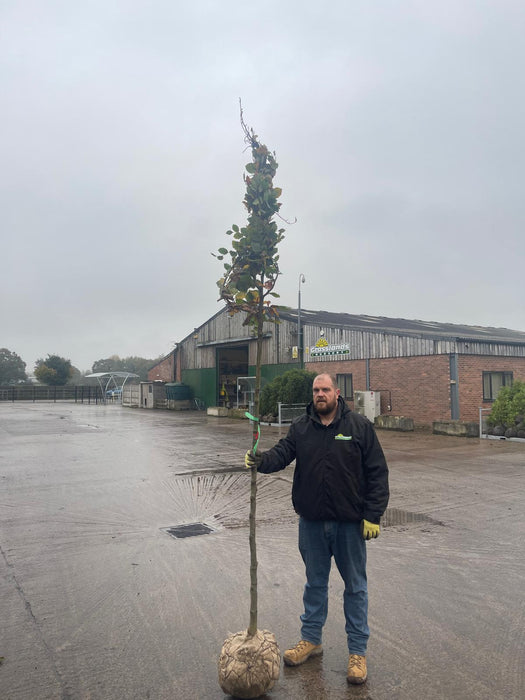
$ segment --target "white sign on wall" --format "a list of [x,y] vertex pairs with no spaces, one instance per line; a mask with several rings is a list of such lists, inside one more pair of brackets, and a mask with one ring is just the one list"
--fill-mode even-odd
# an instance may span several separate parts
[[325,356],[335,356],[346,355],[350,354],[350,347],[348,343],[338,344],[334,344],[330,345],[328,344],[320,345],[319,342],[315,346],[310,347],[310,357]]

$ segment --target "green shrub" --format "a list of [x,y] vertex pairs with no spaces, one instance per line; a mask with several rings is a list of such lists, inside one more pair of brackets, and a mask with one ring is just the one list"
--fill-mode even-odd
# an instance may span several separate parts
[[498,425],[510,427],[515,426],[517,416],[525,416],[525,382],[516,379],[511,386],[501,388],[494,403],[488,419],[489,424],[493,426]]
[[260,411],[261,415],[265,415],[269,414],[278,415],[278,403],[302,403],[306,404],[312,400],[312,384],[316,374],[305,370],[294,369],[286,372],[276,378],[262,389],[260,399]]
[[282,382],[282,375],[275,378],[261,390],[260,401],[260,412],[261,416],[269,414],[278,415],[277,404],[280,400],[280,394]]

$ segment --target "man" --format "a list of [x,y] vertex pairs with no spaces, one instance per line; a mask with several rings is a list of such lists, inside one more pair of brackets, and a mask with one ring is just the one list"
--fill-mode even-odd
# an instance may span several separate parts
[[295,459],[296,463],[292,491],[293,507],[299,515],[299,549],[306,568],[306,583],[303,596],[304,612],[301,616],[301,640],[283,654],[285,664],[295,666],[322,652],[322,631],[328,612],[328,584],[332,555],[345,584],[343,600],[349,656],[347,679],[349,683],[364,683],[367,677],[366,652],[369,633],[367,614],[366,540],[376,538],[380,531],[380,518],[387,506],[389,494],[387,463],[372,425],[367,419],[351,411],[341,397],[334,378],[327,372],[316,376],[313,383],[313,400],[308,406],[305,414],[293,422],[286,436],[271,449],[262,453],[247,452],[245,458],[246,467],[256,464],[258,472],[269,473],[283,469]]

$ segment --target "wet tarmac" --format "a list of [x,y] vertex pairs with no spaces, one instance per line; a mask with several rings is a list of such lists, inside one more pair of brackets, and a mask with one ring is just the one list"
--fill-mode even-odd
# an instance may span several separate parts
[[[0,403],[0,658],[0,699],[5,700],[226,700],[217,683],[216,661],[225,636],[247,627],[249,607],[248,476],[241,463],[251,439],[249,424],[192,412],[180,413],[126,409],[116,405]],[[379,540],[368,543],[371,638],[368,653],[369,679],[363,687],[349,687],[345,680],[347,659],[342,606],[343,584],[334,566],[331,578],[329,614],[324,636],[324,654],[297,668],[282,667],[280,680],[266,698],[277,700],[435,700],[523,700],[525,696],[525,443],[378,431],[390,466],[392,496]],[[304,574],[297,546],[297,520],[290,504],[292,466],[275,476],[260,476],[258,502],[259,627],[273,630],[282,649],[298,640]],[[286,430],[263,426],[261,448],[270,447]],[[200,524],[212,532],[175,537],[168,529]]]

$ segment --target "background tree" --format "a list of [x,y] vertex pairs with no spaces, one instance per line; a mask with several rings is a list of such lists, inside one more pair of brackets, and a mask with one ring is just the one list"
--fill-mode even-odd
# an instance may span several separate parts
[[108,358],[95,361],[92,366],[92,373],[102,372],[119,371],[126,371],[131,373],[138,374],[141,381],[147,381],[148,370],[162,358],[150,359],[136,356],[132,356],[125,358],[120,358],[117,354]]
[[313,379],[316,377],[315,373],[304,370],[294,369],[284,373],[273,380],[264,387],[261,392],[260,407],[261,415],[270,414],[274,416],[278,416],[278,403],[297,404],[306,404],[312,399],[312,393]]
[[18,354],[5,348],[0,348],[0,385],[7,385],[22,382],[27,380],[26,370],[25,372],[26,364]]
[[71,361],[56,355],[49,355],[45,360],[41,359],[37,360],[35,367],[35,376],[40,383],[55,386],[65,385],[68,381],[72,374],[72,370]]
[[117,371],[121,371],[122,361],[118,355],[114,355],[107,358],[100,359],[94,362],[92,366],[92,372],[95,373]]
[[[244,325],[251,325],[256,335],[256,372],[254,398],[254,431],[252,447],[255,454],[258,441],[259,405],[263,332],[264,322],[278,322],[278,311],[271,303],[271,297],[279,297],[273,290],[279,274],[278,244],[282,241],[284,229],[278,227],[274,219],[281,206],[278,200],[282,191],[272,185],[278,165],[273,154],[245,124],[241,107],[241,122],[246,142],[251,149],[252,161],[246,165],[244,205],[248,211],[248,224],[241,229],[235,224],[227,233],[232,239],[230,249],[220,248],[216,257],[220,260],[229,259],[224,265],[224,275],[218,282],[221,300],[225,301],[231,314],[245,311]],[[250,515],[250,623],[246,631],[230,635],[223,645],[219,662],[219,683],[224,691],[236,697],[247,698],[258,697],[272,687],[279,674],[280,654],[274,635],[266,630],[257,630],[257,587],[256,514],[257,472],[255,465],[251,470]]]
[[70,376],[67,383],[73,385],[77,385],[82,384],[83,380],[83,375],[81,371],[76,367],[72,365]]

